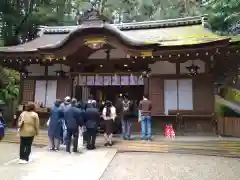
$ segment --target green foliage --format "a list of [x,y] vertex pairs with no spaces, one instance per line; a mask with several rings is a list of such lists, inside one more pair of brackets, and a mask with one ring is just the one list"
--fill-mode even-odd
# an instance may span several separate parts
[[231,101],[235,101],[240,102],[240,91],[236,89],[231,88],[227,88],[227,91],[225,99]]
[[10,77],[12,76],[8,77],[8,83],[5,87],[0,89],[0,101],[1,99],[4,103],[9,104],[9,103],[14,101],[14,100],[18,99],[19,95],[19,84],[16,84],[16,80],[12,77]]
[[[1,99],[4,103],[8,104],[15,100],[17,100],[19,97],[19,80],[20,82],[19,76],[20,78],[19,73],[13,70],[8,69],[4,68],[6,69],[1,68],[2,72],[2,73],[5,77],[5,81],[4,86],[3,85],[0,89],[0,101]],[[2,79],[1,80],[2,82]]]
[[221,34],[235,34],[240,33],[239,28],[240,30],[240,1],[238,0],[205,0],[202,8],[205,13],[209,14],[209,18],[212,29],[220,33]]

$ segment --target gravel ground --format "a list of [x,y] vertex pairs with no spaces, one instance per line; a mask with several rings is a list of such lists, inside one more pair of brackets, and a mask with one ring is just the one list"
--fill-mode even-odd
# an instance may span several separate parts
[[167,154],[141,153],[121,153],[117,154],[106,170],[100,180],[240,180],[240,159],[234,159],[208,156],[190,155]]

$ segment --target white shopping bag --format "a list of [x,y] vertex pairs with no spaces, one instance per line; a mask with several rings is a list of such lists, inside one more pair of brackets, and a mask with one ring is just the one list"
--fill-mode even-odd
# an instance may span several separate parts
[[78,149],[84,148],[83,147],[83,128],[80,127],[79,130],[78,145]]

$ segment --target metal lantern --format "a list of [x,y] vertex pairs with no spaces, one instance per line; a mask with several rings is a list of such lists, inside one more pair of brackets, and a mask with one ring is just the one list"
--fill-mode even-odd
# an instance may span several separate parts
[[199,71],[200,67],[194,64],[190,65],[192,66],[187,66],[186,69],[188,70],[188,74],[191,76],[194,76],[198,74],[198,69]]
[[144,71],[141,73],[141,77],[142,79],[147,78],[148,78],[151,71],[151,69],[149,67],[148,69]]
[[56,76],[61,77],[66,77],[66,72],[62,70],[58,70],[60,71],[56,71]]

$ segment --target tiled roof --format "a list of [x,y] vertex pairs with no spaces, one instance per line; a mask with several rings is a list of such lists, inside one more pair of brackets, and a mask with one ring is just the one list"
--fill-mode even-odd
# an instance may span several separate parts
[[[158,28],[175,27],[182,26],[197,25],[202,24],[204,17],[205,16],[197,16],[195,17],[190,17],[174,19],[166,20],[150,21],[136,22],[130,23],[112,24],[114,26],[122,31],[128,30],[147,29]],[[44,33],[48,34],[48,33],[52,34],[53,33],[69,33],[74,30],[80,26],[42,26],[41,29],[42,29]]]
[[[107,26],[110,27],[124,38],[125,36],[129,41],[129,39],[136,42],[141,42],[146,45],[151,44],[159,44],[159,46],[168,46],[185,45],[198,44],[226,39],[226,37],[220,37],[213,33],[208,29],[204,27],[203,18],[199,16],[197,17],[181,18],[177,19],[156,21],[149,21],[132,23],[116,24],[112,24]],[[77,26],[63,26],[41,27],[41,36],[27,43],[16,46],[8,47],[1,47],[0,52],[28,52],[35,51],[39,48],[53,46],[60,43],[65,41],[69,36],[80,29],[84,29],[86,25],[83,25]]]

